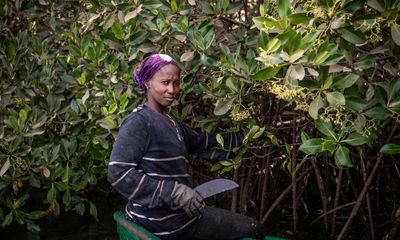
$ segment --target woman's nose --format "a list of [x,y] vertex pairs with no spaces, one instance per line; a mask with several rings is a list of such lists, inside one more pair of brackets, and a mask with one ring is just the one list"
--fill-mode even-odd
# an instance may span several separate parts
[[168,93],[172,94],[176,94],[179,93],[180,89],[179,87],[174,85],[175,84],[170,84],[168,87]]

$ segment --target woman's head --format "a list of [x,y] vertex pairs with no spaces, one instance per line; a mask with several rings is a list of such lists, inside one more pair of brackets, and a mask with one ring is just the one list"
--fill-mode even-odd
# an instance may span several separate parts
[[179,70],[179,67],[177,63],[173,58],[168,55],[164,54],[153,54],[143,59],[143,60],[138,67],[134,70],[133,74],[133,78],[136,83],[140,89],[141,88],[144,92],[146,90],[146,86],[145,83],[149,81],[154,75],[159,70],[166,65],[171,64],[175,65]]
[[141,89],[145,91],[146,97],[146,104],[150,107],[157,111],[162,111],[173,103],[177,95],[180,91],[180,70],[176,62],[172,58],[167,55],[161,54],[153,54],[143,60],[139,67],[135,70],[134,75],[135,81]]

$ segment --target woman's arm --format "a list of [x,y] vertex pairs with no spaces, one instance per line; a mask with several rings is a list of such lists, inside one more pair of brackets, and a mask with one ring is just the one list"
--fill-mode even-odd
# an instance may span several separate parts
[[145,174],[138,166],[140,161],[146,152],[149,140],[148,135],[148,131],[146,123],[142,116],[134,114],[125,121],[120,128],[118,135],[113,147],[108,168],[108,180],[119,193],[128,199],[143,206],[151,208],[167,206],[172,206],[171,194],[175,186],[176,181],[157,180]]
[[199,154],[203,158],[214,160],[218,160],[227,159],[231,158],[234,148],[241,146],[245,135],[244,131],[232,132],[226,132],[220,133],[224,141],[224,150],[218,149],[212,149],[214,148],[219,146],[219,145],[216,139],[216,133],[208,133],[197,129],[193,129],[184,124],[180,122],[180,126],[182,130],[182,134],[187,148],[190,154]]

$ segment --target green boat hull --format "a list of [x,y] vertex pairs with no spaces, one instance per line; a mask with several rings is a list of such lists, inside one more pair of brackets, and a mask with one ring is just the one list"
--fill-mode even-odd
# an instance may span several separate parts
[[[131,221],[127,220],[124,213],[120,211],[115,211],[113,217],[117,224],[117,230],[119,238],[119,240],[160,240],[159,238],[155,236],[151,233],[141,226]],[[282,238],[270,236],[266,236],[263,240],[285,240],[285,238]],[[242,240],[251,240],[254,238],[242,238]]]

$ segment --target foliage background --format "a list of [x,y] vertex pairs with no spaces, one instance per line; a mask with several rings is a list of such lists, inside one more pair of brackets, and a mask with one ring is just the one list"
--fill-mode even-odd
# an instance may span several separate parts
[[[87,211],[96,218],[98,209],[85,194],[106,176],[108,156],[119,125],[124,117],[142,101],[141,92],[134,86],[130,73],[146,54],[157,52],[167,53],[180,61],[183,70],[182,85],[184,90],[179,99],[179,105],[172,109],[174,115],[192,125],[209,131],[248,127],[250,132],[235,158],[214,164],[214,175],[223,174],[240,182],[241,188],[231,196],[231,210],[256,216],[263,223],[272,218],[292,218],[289,228],[297,235],[304,229],[300,219],[310,223],[319,210],[324,227],[330,231],[332,237],[345,238],[355,217],[360,216],[365,236],[391,238],[396,225],[395,211],[399,208],[399,164],[398,125],[400,109],[400,79],[399,75],[400,45],[399,0],[364,0],[274,1],[203,1],[149,0],[13,1],[1,0],[0,71],[0,137],[0,219],[4,228],[13,222],[24,224],[32,231],[40,230],[35,220],[44,216],[72,210],[82,215]],[[196,179],[201,182],[211,166],[195,162],[193,167]],[[36,189],[45,191],[41,206],[29,204]],[[339,221],[342,215],[348,216],[346,221]],[[388,193],[384,201],[379,197]],[[385,210],[381,217],[382,205]]]

